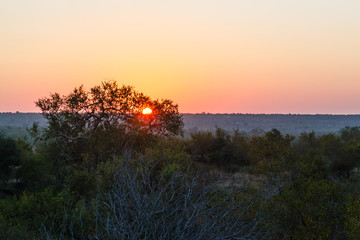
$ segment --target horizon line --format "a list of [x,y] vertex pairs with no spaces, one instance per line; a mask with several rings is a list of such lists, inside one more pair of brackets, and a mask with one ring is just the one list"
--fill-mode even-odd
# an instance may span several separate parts
[[[315,116],[318,115],[337,116],[351,116],[360,115],[360,113],[234,113],[236,112],[230,113],[222,113],[202,112],[198,112],[192,113],[187,112],[183,113],[179,113],[183,115],[185,114],[188,115],[311,115]],[[43,114],[40,112],[30,112],[12,111],[13,112],[5,111],[0,111],[0,114]]]

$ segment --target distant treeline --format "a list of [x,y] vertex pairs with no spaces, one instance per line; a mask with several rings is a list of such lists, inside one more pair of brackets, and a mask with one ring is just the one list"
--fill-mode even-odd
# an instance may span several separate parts
[[304,132],[308,132],[315,131],[319,134],[336,133],[342,128],[346,126],[354,127],[355,126],[360,126],[360,115],[313,115],[291,114],[184,114],[185,129],[189,131],[194,132],[201,130],[216,130],[217,127],[230,131],[237,129],[240,131],[250,133],[249,135],[260,135],[274,128],[286,134],[299,135]]
[[[351,127],[360,126],[360,115],[313,115],[291,114],[203,114],[183,114],[184,127],[186,136],[199,131],[215,131],[217,127],[230,131],[237,129],[242,132],[244,132],[251,136],[257,136],[262,134],[275,128],[285,134],[299,135],[304,132],[308,132],[315,131],[319,134],[338,133],[339,129],[349,126]],[[14,127],[21,128],[31,127],[34,122],[38,122],[40,127],[46,127],[46,121],[40,113],[0,113],[0,129],[4,130],[4,128],[10,129],[10,132],[14,132]]]
[[34,122],[38,122],[40,126],[46,126],[46,121],[40,113],[18,113],[20,112],[13,113],[3,112],[5,113],[0,113],[0,127],[30,127],[33,123]]

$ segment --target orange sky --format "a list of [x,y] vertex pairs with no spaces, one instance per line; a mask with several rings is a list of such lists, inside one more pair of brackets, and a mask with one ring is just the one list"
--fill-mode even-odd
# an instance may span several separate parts
[[37,111],[34,101],[52,92],[69,93],[73,88],[82,84],[89,88],[106,79],[114,79],[120,83],[131,85],[154,98],[170,98],[179,104],[180,111],[186,113],[208,112],[215,113],[320,113],[346,114],[360,113],[360,0],[254,0],[250,1],[230,0],[119,1],[77,0],[53,0],[12,0],[0,2],[0,111]]

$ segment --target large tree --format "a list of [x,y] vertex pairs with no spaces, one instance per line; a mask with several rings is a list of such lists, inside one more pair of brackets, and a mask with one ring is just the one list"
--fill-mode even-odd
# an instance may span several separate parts
[[[144,143],[144,138],[148,142],[149,137],[167,137],[182,134],[182,129],[183,125],[182,116],[178,111],[178,106],[170,100],[152,100],[147,96],[142,93],[135,91],[134,88],[126,85],[120,86],[114,81],[107,81],[90,89],[90,91],[86,91],[83,86],[76,88],[68,95],[61,96],[57,93],[52,94],[48,97],[42,98],[36,101],[36,105],[41,109],[43,115],[48,121],[48,126],[45,132],[45,137],[49,140],[56,144],[58,156],[62,156],[62,160],[71,160],[75,162],[89,163],[89,166],[94,167],[96,163],[105,160],[109,155],[123,151],[126,146],[135,145],[139,147]],[[141,112],[146,108],[152,109],[152,113],[146,115]]]

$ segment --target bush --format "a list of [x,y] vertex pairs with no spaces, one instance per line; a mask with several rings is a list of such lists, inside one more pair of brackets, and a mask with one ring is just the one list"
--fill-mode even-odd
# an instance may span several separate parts
[[210,187],[205,187],[199,178],[187,175],[175,165],[167,165],[161,172],[157,181],[153,181],[151,174],[154,166],[152,161],[141,157],[135,163],[129,159],[123,161],[123,166],[116,175],[115,181],[112,190],[98,198],[96,220],[99,230],[95,236],[99,239],[185,239],[269,239],[268,232],[257,227],[258,220],[255,214],[250,220],[246,214],[252,203],[245,204],[239,200],[235,201],[229,191],[225,194],[214,186]]
[[56,194],[49,189],[36,194],[23,194],[18,198],[12,197],[14,198],[2,199],[0,202],[0,215],[3,221],[0,221],[0,235],[5,239],[31,239],[38,235],[41,225],[44,224],[49,228],[51,227],[56,228],[60,227],[62,221],[64,216],[65,200],[63,194]]
[[224,129],[217,128],[214,134],[210,132],[199,132],[191,134],[191,139],[188,143],[188,151],[192,156],[192,160],[198,161],[209,164],[216,164],[216,166],[221,168],[230,169],[232,165],[243,166],[249,164],[248,149],[249,148],[247,139],[238,131],[236,130],[231,134],[227,133]]

